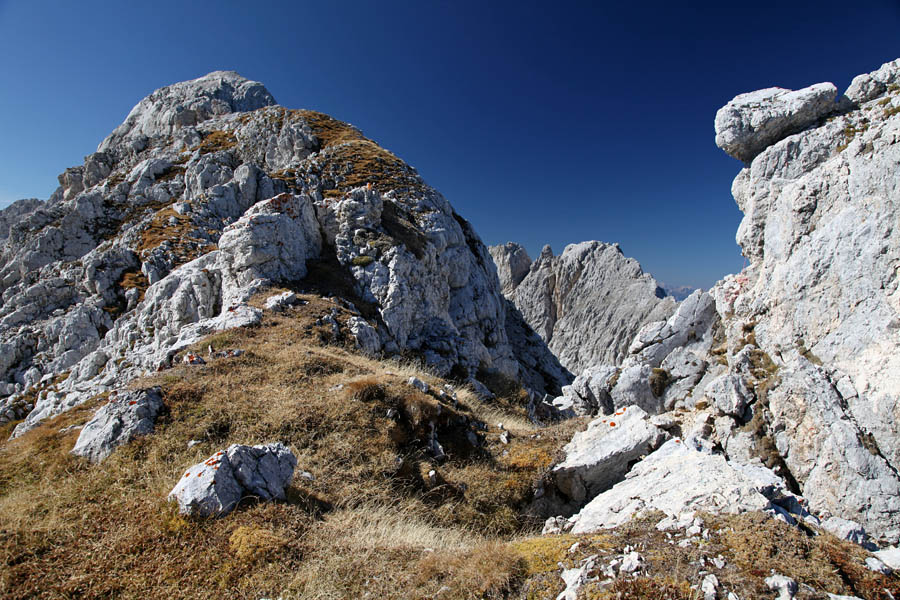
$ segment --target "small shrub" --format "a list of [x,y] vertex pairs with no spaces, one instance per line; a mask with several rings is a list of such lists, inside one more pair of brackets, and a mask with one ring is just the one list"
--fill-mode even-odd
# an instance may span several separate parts
[[252,562],[269,557],[284,548],[287,544],[287,540],[271,531],[257,526],[240,526],[234,530],[229,539],[229,549],[236,558],[243,562]]
[[669,374],[665,369],[659,368],[654,368],[649,378],[649,385],[654,396],[658,398],[662,396],[670,382],[670,378]]
[[365,267],[369,265],[374,262],[374,258],[370,256],[366,255],[362,255],[353,258],[351,262],[353,266]]

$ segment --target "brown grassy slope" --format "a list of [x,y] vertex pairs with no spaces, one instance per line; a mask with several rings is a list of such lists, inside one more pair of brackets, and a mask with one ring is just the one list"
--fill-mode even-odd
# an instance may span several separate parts
[[[522,415],[502,403],[486,407],[465,393],[457,410],[444,406],[441,439],[450,458],[436,465],[422,446],[423,417],[434,413],[439,402],[404,383],[412,373],[437,385],[442,382],[410,365],[369,359],[329,337],[328,328],[316,327],[315,319],[337,307],[343,321],[350,314],[330,300],[308,294],[309,305],[268,317],[260,327],[224,332],[198,345],[197,350],[243,348],[246,354],[197,367],[179,366],[140,383],[162,385],[167,410],[153,434],[119,449],[99,467],[67,454],[79,433],[58,430],[89,419],[92,409],[77,409],[53,419],[17,440],[0,443],[0,595],[4,598],[110,597],[125,598],[257,598],[265,596],[344,598],[362,597],[425,598],[448,586],[447,599],[499,594],[523,573],[519,555],[491,538],[530,530],[534,525],[519,514],[532,495],[532,485],[578,425],[572,423],[535,434]],[[164,498],[184,469],[232,443],[251,444],[279,440],[289,444],[299,459],[298,469],[313,473],[314,481],[296,478],[286,503],[256,504],[249,502],[224,519],[199,521],[181,518]],[[477,452],[454,440],[450,417],[487,421],[486,449]],[[514,434],[510,445],[500,444],[498,420]],[[397,420],[386,417],[392,407],[401,415]],[[188,450],[190,439],[202,442]]]

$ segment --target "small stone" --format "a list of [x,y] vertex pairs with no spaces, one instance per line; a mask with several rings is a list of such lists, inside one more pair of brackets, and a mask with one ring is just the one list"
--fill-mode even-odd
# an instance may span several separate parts
[[427,383],[416,377],[412,375],[409,379],[407,383],[412,386],[424,393],[429,393],[430,387]]
[[623,557],[621,565],[619,568],[619,572],[632,573],[642,568],[644,561],[643,557],[638,552],[629,552]]
[[708,574],[703,578],[700,588],[704,595],[704,600],[715,600],[717,596],[717,591],[719,584],[717,577],[713,574]]
[[792,579],[786,576],[778,574],[775,574],[765,579],[765,583],[769,590],[778,592],[777,600],[791,600],[797,592],[798,587],[796,582]]
[[867,568],[874,572],[876,572],[885,575],[890,575],[894,570],[876,557],[867,557],[865,561]]

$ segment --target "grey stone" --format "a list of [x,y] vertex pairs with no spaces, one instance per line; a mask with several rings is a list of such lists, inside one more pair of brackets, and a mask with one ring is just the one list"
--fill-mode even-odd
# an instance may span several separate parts
[[381,340],[377,331],[374,327],[361,317],[353,316],[348,319],[348,327],[351,333],[354,337],[358,348],[366,354],[374,356],[381,351],[382,347]]
[[[580,372],[589,367],[601,364],[620,364],[625,357],[629,342],[644,322],[668,318],[674,309],[674,301],[666,297],[652,277],[644,273],[637,262],[624,256],[618,245],[592,241],[567,246],[561,255],[554,257],[549,246],[545,247],[540,257],[533,262],[528,273],[510,296],[527,322],[548,344],[564,367],[573,372]],[[510,269],[501,258],[498,269],[502,272]],[[494,252],[502,257],[506,251],[501,247]]]
[[120,391],[111,395],[110,401],[96,412],[94,416],[82,429],[72,453],[86,458],[95,463],[101,462],[112,453],[115,448],[130,441],[136,436],[149,434],[154,430],[156,418],[163,406],[160,388],[156,387],[133,391]]
[[837,91],[833,84],[823,83],[795,91],[778,88],[770,88],[739,95],[717,112],[715,122],[716,144],[730,155],[745,162],[749,162],[766,148],[792,134],[803,130],[834,109],[834,101]]
[[168,496],[169,501],[177,501],[181,513],[200,517],[223,516],[232,511],[244,497],[254,496],[264,500],[285,499],[285,490],[293,475],[297,462],[292,452],[280,442],[265,445],[247,446],[234,444],[224,451],[218,452],[203,462],[193,466],[185,472]]
[[592,421],[586,430],[575,434],[571,442],[564,447],[565,459],[552,469],[551,475],[558,490],[579,507],[624,478],[632,463],[654,450],[665,440],[666,433],[649,423],[647,412],[636,406],[628,406],[621,409],[612,415]]
[[791,600],[796,594],[798,587],[796,582],[792,579],[786,576],[778,574],[774,574],[764,580],[769,590],[778,592],[777,600]]
[[513,292],[529,272],[532,261],[524,247],[513,242],[507,242],[506,244],[492,246],[488,248],[497,270],[501,286],[501,291],[508,299],[513,299]]
[[670,516],[676,516],[689,510],[700,510],[718,514],[734,514],[750,511],[767,511],[775,515],[785,509],[778,509],[791,495],[780,478],[766,468],[730,463],[722,456],[697,451],[676,438],[665,443],[657,450],[635,465],[627,474],[625,480],[593,498],[579,513],[572,529],[573,533],[587,533],[618,526],[647,511],[658,510]]

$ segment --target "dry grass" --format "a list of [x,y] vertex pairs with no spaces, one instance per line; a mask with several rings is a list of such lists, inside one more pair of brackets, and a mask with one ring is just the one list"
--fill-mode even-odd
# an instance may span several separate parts
[[201,142],[191,150],[199,150],[201,155],[214,152],[231,150],[237,146],[237,140],[233,132],[217,130],[208,133]]
[[[466,390],[460,390],[457,409],[404,383],[413,374],[438,387],[444,383],[414,364],[366,359],[314,321],[337,307],[342,322],[351,314],[331,300],[304,294],[310,304],[266,317],[262,326],[220,333],[197,345],[196,350],[243,348],[246,354],[193,367],[181,366],[145,379],[140,385],[161,384],[166,407],[154,433],[119,449],[99,467],[69,455],[78,431],[59,434],[61,428],[88,420],[96,404],[76,409],[49,421],[19,439],[0,444],[0,596],[5,598],[96,597],[142,598],[163,597],[234,598],[266,596],[344,598],[350,597],[427,598],[445,587],[448,598],[503,595],[517,583],[523,570],[520,557],[491,540],[496,536],[533,531],[537,523],[524,515],[534,485],[568,435],[561,429],[536,434],[534,428],[496,405],[488,410]],[[258,504],[248,501],[225,519],[205,520],[183,519],[164,498],[184,469],[231,443],[260,443],[278,440],[288,443],[299,459],[298,469],[313,472],[315,480],[298,479],[289,490],[287,502]],[[448,459],[437,463],[426,447],[429,422],[434,421]],[[483,430],[478,422],[502,420],[513,436],[510,445],[501,444],[495,423]],[[480,448],[472,448],[465,431],[479,432],[486,440]],[[188,450],[190,439],[202,442]]]
[[[715,517],[710,515],[700,515],[709,529],[709,538],[682,548],[676,544],[681,538],[670,539],[654,528],[663,513],[657,513],[642,517],[618,528],[591,535],[566,535],[524,539],[509,545],[526,561],[525,577],[520,588],[520,598],[552,598],[564,588],[558,564],[570,569],[589,556],[597,556],[593,575],[615,558],[621,555],[626,545],[632,547],[644,557],[646,564],[638,577],[621,577],[608,587],[599,582],[586,584],[578,597],[586,599],[694,599],[700,597],[691,587],[700,583],[704,573],[712,572],[718,577],[721,596],[733,591],[741,598],[773,597],[765,584],[765,578],[775,572],[788,575],[798,582],[813,587],[815,594],[802,587],[796,598],[824,598],[826,593],[852,595],[868,600],[886,599],[900,592],[900,577],[875,574],[864,566],[866,551],[852,543],[841,541],[826,532],[816,535],[759,513]],[[722,569],[713,566],[711,559],[720,556],[726,560]]]

